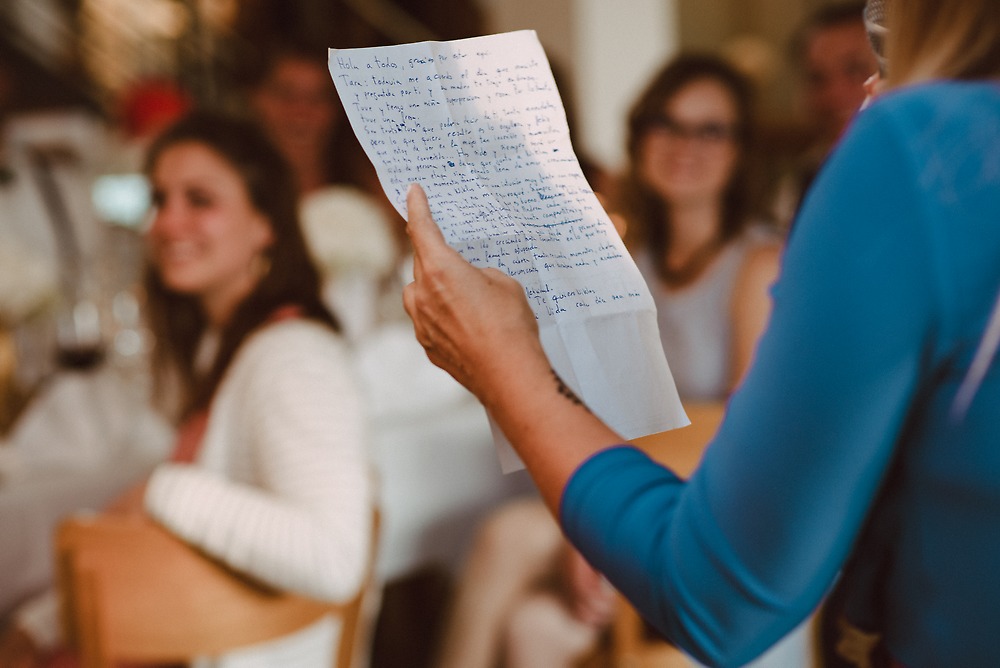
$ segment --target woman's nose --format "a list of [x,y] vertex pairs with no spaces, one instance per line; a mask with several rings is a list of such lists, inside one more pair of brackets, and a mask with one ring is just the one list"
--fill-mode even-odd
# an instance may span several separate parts
[[171,237],[183,232],[186,221],[186,217],[181,207],[168,199],[157,206],[154,212],[150,226],[147,234],[154,237]]

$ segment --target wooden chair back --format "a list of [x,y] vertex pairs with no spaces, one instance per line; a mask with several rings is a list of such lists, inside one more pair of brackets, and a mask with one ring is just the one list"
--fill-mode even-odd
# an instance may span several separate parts
[[[333,668],[350,668],[358,642],[364,598],[374,561],[374,549],[365,585],[355,598],[338,605],[271,590],[242,576],[201,553],[152,522],[109,516],[66,519],[58,529],[56,540],[57,579],[62,602],[63,626],[68,645],[77,652],[83,668],[109,668],[123,662],[156,663],[183,663],[200,656],[216,656],[238,648],[279,638],[331,614],[341,620],[342,628]],[[378,535],[378,513],[372,535]]]
[[[723,403],[704,403],[700,404],[685,404],[685,410],[691,422],[690,426],[637,439],[633,443],[648,453],[652,458],[668,467],[682,477],[690,476],[697,466],[706,447],[715,435],[722,420],[725,408]],[[615,619],[611,630],[610,653],[612,668],[692,668],[696,665],[679,650],[668,642],[651,637],[645,623],[636,611],[623,597],[619,597]]]

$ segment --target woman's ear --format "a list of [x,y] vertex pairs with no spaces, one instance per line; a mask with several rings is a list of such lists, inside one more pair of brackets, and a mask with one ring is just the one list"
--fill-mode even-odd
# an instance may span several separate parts
[[267,216],[262,213],[256,213],[251,233],[253,237],[253,245],[256,250],[262,251],[273,245],[275,241],[275,235],[273,227]]
[[876,97],[881,93],[884,88],[884,83],[879,72],[876,72],[864,82],[863,87],[866,93],[866,97],[861,107],[862,109],[867,108]]

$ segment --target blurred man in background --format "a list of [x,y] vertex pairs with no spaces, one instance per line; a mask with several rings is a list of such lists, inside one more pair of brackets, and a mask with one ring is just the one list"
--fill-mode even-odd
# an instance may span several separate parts
[[801,78],[801,103],[811,138],[805,151],[798,156],[791,172],[781,183],[774,213],[781,224],[788,225],[798,208],[802,198],[829,152],[860,107],[866,96],[864,82],[878,70],[878,63],[868,38],[863,20],[864,2],[852,2],[824,5],[809,16],[796,33],[791,46],[792,55]]

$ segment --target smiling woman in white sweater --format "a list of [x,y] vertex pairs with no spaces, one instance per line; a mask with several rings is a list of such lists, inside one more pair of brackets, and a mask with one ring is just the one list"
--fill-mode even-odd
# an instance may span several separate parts
[[[151,268],[147,282],[153,326],[165,342],[156,361],[160,379],[173,372],[181,384],[183,421],[174,461],[155,470],[142,497],[146,512],[177,535],[234,568],[269,585],[323,599],[345,600],[359,591],[369,557],[372,494],[366,455],[363,409],[335,323],[320,299],[318,275],[309,260],[297,219],[297,199],[293,178],[277,152],[252,125],[202,114],[179,122],[152,146],[148,163],[156,212],[147,234]],[[337,631],[330,619],[288,641],[247,651],[242,658],[255,665],[330,666]],[[243,665],[232,656],[224,664]]]
[[214,397],[196,465],[169,462],[158,467],[151,476],[143,499],[147,513],[174,533],[239,570],[279,588],[331,600],[347,599],[357,592],[367,564],[371,507],[361,403],[353,379],[346,372],[348,362],[344,346],[324,326],[301,319],[269,324],[247,340],[235,358]]
[[[324,326],[302,319],[269,324],[245,341],[216,392],[195,464],[167,463],[155,469],[143,494],[146,513],[178,536],[239,571],[276,588],[326,600],[347,600],[360,589],[369,557],[372,494],[365,451],[366,433],[360,417],[363,409],[354,381],[346,371],[348,363],[344,346]],[[292,638],[201,665],[220,666],[295,666],[306,668],[330,666],[339,629],[332,617]]]
[[[107,511],[130,513],[158,522],[190,544],[249,577],[279,589],[331,601],[346,600],[360,591],[370,556],[373,489],[367,456],[364,410],[335,321],[320,300],[318,275],[309,259],[298,223],[295,185],[284,160],[252,124],[203,113],[190,116],[166,131],[149,150],[148,171],[153,189],[154,212],[147,236],[149,260],[147,291],[151,326],[157,339],[153,362],[160,398],[171,399],[180,429],[172,459],[157,468],[147,482],[115,502]],[[259,666],[314,668],[331,666],[340,628],[328,617],[296,634],[198,664],[229,668]],[[23,617],[38,646],[47,644],[38,632],[40,615]]]

